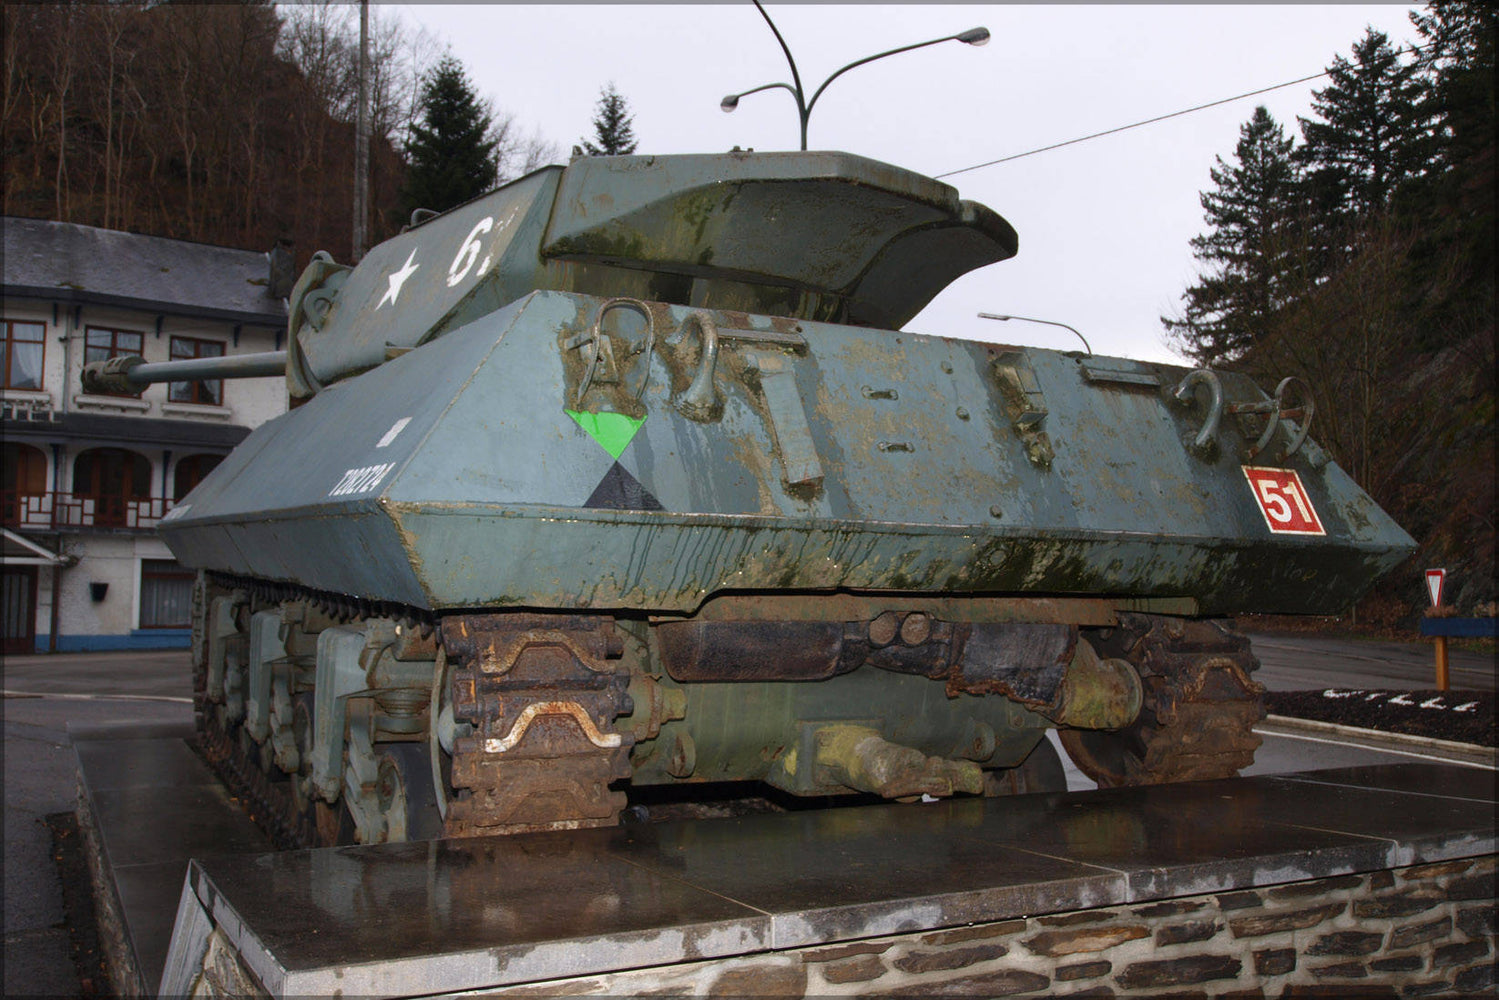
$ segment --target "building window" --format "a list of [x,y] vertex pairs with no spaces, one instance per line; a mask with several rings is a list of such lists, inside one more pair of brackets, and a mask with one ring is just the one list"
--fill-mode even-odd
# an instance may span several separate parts
[[[142,354],[144,335],[140,332],[110,329],[90,326],[86,329],[85,340],[85,363],[101,362],[117,357]],[[106,393],[110,395],[120,395],[138,398],[142,390],[131,393]]]
[[146,500],[149,507],[151,468],[149,460],[137,453],[117,448],[96,448],[81,452],[74,462],[73,496],[91,503],[92,509],[92,524],[101,527],[132,527],[140,500]]
[[4,321],[4,345],[0,357],[0,368],[3,372],[5,388],[41,390],[43,386],[43,369],[45,324],[36,322]]
[[[175,402],[218,406],[223,404],[223,384],[221,379],[169,383],[168,400]],[[170,342],[170,355],[172,360],[185,360],[201,358],[222,357],[225,352],[223,342],[173,336]]]
[[187,628],[191,626],[192,595],[195,579],[195,573],[172,560],[143,560],[141,566],[140,597],[140,628]]
[[222,461],[224,456],[213,454],[196,454],[183,457],[177,464],[173,479],[173,501],[180,501]]

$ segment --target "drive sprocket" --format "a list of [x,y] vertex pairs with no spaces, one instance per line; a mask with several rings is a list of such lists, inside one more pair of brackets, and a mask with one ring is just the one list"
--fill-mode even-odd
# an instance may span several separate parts
[[1261,740],[1253,728],[1264,717],[1263,686],[1251,677],[1259,665],[1247,638],[1220,621],[1120,613],[1118,627],[1089,635],[1100,656],[1126,659],[1141,675],[1143,706],[1135,722],[1117,731],[1063,730],[1060,735],[1064,747],[1080,769],[1104,788],[1232,777],[1251,764]]

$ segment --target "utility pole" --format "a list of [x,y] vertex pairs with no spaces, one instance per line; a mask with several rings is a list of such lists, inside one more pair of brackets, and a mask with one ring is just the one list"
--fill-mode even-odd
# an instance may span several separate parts
[[368,0],[360,0],[360,46],[358,76],[358,102],[356,132],[354,202],[352,261],[356,264],[363,256],[368,242],[367,225],[369,209],[369,104],[368,84],[369,66],[368,31]]

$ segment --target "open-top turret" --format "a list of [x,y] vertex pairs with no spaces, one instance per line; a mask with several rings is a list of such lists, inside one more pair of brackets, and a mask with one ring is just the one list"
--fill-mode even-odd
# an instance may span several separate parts
[[[283,372],[298,407],[260,428],[170,514],[161,530],[181,561],[203,569],[196,648],[205,734],[304,839],[381,839],[608,823],[653,786],[762,780],[795,797],[863,792],[892,797],[990,792],[1056,782],[1061,768],[1043,733],[1055,727],[1078,763],[1105,784],[1229,775],[1251,760],[1261,711],[1248,642],[1210,618],[1242,611],[1339,612],[1412,549],[1410,539],[1306,436],[1312,413],[1304,387],[1289,379],[1270,398],[1243,375],[926,336],[899,329],[956,276],[1016,253],[1016,233],[995,213],[933,180],[846,154],[734,154],[595,158],[537,172],[378,245],[352,270],[319,255],[295,287],[287,356],[240,363]],[[108,376],[125,383],[206,375],[120,360]]]

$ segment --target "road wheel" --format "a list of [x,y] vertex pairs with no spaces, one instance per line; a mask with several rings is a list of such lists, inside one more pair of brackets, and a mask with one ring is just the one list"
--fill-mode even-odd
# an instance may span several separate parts
[[391,840],[413,841],[439,838],[442,834],[443,822],[433,785],[433,773],[428,748],[419,743],[394,743],[384,747],[379,759],[377,791],[380,812],[384,816],[387,833]]

